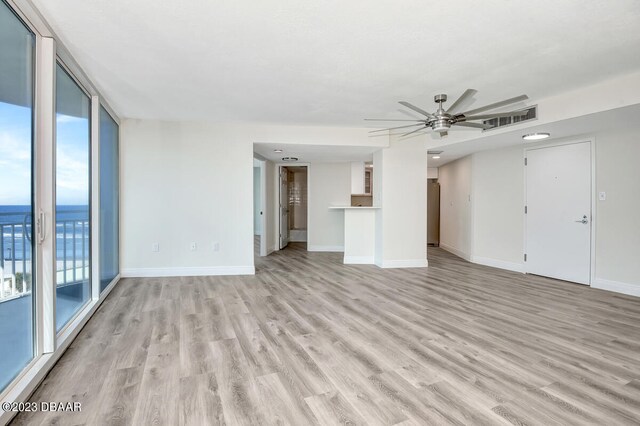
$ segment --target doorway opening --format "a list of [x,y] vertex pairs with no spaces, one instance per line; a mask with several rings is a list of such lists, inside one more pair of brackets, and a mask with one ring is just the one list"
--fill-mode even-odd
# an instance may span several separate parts
[[253,202],[254,256],[267,256],[267,244],[266,207],[266,171],[265,162],[254,158],[253,167]]
[[429,178],[427,181],[427,247],[439,247],[440,237],[440,185],[437,178]]
[[307,238],[308,186],[308,171],[307,166],[280,166],[279,181],[280,179],[279,190],[279,248],[283,249],[290,243],[299,243],[298,246],[302,246],[306,249]]

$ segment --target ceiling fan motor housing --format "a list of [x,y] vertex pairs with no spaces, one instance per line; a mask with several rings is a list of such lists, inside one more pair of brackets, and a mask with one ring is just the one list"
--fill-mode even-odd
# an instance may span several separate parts
[[450,121],[445,118],[441,118],[436,120],[431,123],[431,126],[434,131],[439,132],[447,131],[450,129],[451,125]]

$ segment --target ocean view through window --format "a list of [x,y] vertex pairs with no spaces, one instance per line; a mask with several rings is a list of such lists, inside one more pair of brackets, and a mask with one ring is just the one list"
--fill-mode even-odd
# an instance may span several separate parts
[[90,274],[91,270],[90,247],[90,123],[90,99],[82,90],[66,70],[59,63],[56,68],[56,241],[56,330],[60,330],[82,307],[91,297]]

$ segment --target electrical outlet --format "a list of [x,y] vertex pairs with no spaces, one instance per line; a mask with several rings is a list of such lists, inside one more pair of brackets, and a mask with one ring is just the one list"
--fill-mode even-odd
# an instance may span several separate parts
[[192,242],[190,245],[190,249],[191,251],[195,251],[197,250],[197,246],[196,242]]
[[160,250],[160,248],[159,243],[153,243],[152,246],[152,252],[159,252]]
[[220,250],[220,246],[219,242],[215,242],[212,244],[213,250],[214,251],[216,252]]
[[602,191],[603,192],[599,192],[599,200],[601,201],[605,201],[606,199],[606,192]]

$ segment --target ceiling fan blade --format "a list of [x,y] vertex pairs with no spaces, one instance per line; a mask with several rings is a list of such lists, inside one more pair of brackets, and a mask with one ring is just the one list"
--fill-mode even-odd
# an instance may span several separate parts
[[399,101],[400,104],[417,112],[430,118],[434,116],[433,115],[420,108],[413,105],[405,101]]
[[414,113],[399,108],[397,111],[403,114],[416,120],[422,120],[422,118],[421,118]]
[[383,137],[396,136],[400,136],[403,134],[401,130],[400,132],[392,133],[381,133],[371,134],[367,136],[371,138],[376,137]]
[[519,102],[528,99],[528,95],[521,95],[516,97],[505,100],[491,104],[472,110],[467,111],[461,114],[466,116],[473,115],[473,114],[493,109]]
[[414,124],[390,128],[380,129],[369,131],[369,133],[373,133],[391,130],[403,128],[418,126],[424,126],[424,123],[418,123]]
[[463,122],[457,122],[453,125],[467,127],[485,129],[483,130],[489,129],[494,127],[494,126],[486,124],[479,123]]
[[402,137],[404,137],[417,132],[425,129],[423,128],[425,127],[421,128],[420,128],[409,132],[402,135]]
[[447,109],[446,113],[450,114],[456,110],[461,104],[469,98],[477,93],[477,90],[473,89],[468,89]]
[[402,137],[402,140],[409,139],[426,134],[427,134],[430,129],[431,131],[431,128],[426,128],[425,131],[421,132],[418,132],[410,136],[404,137]]
[[470,120],[484,120],[488,119],[506,117],[521,116],[525,116],[528,114],[528,110],[524,111],[513,111],[509,112],[491,113],[483,114],[479,115],[465,116],[465,120],[469,121]]
[[365,121],[422,121],[419,119],[367,119],[366,117]]

